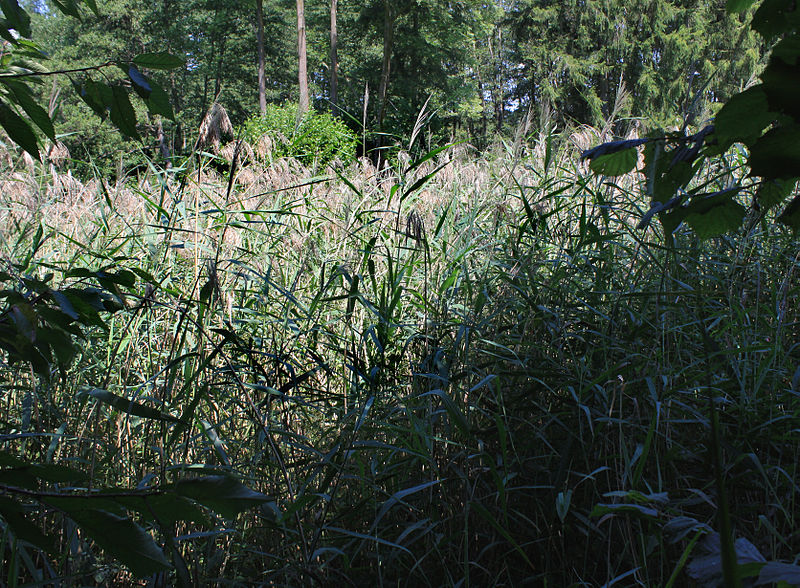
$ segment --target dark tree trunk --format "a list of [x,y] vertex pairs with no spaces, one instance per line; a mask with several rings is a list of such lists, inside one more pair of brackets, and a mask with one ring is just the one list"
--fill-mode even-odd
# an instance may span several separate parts
[[393,4],[394,0],[385,0],[384,4],[385,8],[384,33],[383,38],[384,43],[383,48],[383,63],[378,97],[380,106],[378,121],[378,127],[382,129],[386,111],[388,87],[390,81],[391,65],[391,56],[393,48],[394,25],[396,18],[396,10]]
[[337,94],[338,78],[338,41],[337,18],[337,8],[338,0],[331,0],[330,13],[330,98],[332,114],[337,115],[338,111],[337,102],[338,98]]
[[257,45],[258,61],[257,65],[258,81],[258,95],[260,112],[262,116],[266,114],[266,92],[265,69],[264,25],[263,14],[263,0],[256,0],[257,40]]
[[298,39],[299,93],[299,111],[298,115],[301,116],[308,111],[310,102],[308,86],[307,65],[306,31],[304,11],[304,0],[297,0],[297,27]]

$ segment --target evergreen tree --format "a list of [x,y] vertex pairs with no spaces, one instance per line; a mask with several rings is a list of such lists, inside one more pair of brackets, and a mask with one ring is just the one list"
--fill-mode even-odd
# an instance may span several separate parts
[[509,23],[514,37],[516,59],[523,65],[514,83],[516,99],[540,108],[549,103],[565,119],[598,125],[610,115],[618,89],[624,85],[632,97],[630,114],[646,118],[653,124],[675,124],[674,115],[688,109],[696,92],[701,91],[704,103],[725,99],[740,88],[741,83],[752,75],[757,66],[759,47],[754,35],[743,23],[744,19],[725,14],[725,1],[687,2],[680,0],[518,0],[509,7]]

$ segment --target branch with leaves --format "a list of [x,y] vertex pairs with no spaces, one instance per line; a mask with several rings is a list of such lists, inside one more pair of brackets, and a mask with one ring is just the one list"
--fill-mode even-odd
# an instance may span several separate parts
[[[108,119],[127,137],[142,140],[136,128],[137,117],[129,96],[131,89],[138,95],[150,113],[174,120],[174,114],[166,92],[151,79],[143,74],[141,70],[162,70],[183,67],[184,60],[165,52],[149,53],[136,56],[132,61],[110,60],[102,64],[48,72],[41,64],[47,57],[33,40],[29,15],[16,0],[0,0],[0,8],[6,20],[0,20],[0,37],[6,41],[0,61],[0,125],[11,140],[37,159],[41,159],[36,127],[51,141],[56,142],[55,130],[50,115],[37,101],[29,83],[40,83],[45,76],[69,75],[80,98],[103,120]],[[109,67],[118,67],[125,75],[125,79],[118,82],[109,81],[99,82],[90,77],[92,73],[102,73]],[[54,1],[57,8],[66,15],[82,18],[75,0]],[[82,0],[95,14],[99,14],[95,0]],[[82,79],[72,79],[74,74],[88,74]]]
[[[597,173],[609,176],[620,176],[635,170],[638,161],[637,148],[644,146],[644,165],[641,170],[646,176],[647,192],[651,199],[651,208],[643,217],[640,227],[646,226],[652,217],[658,216],[669,243],[673,232],[685,221],[703,239],[737,230],[742,224],[748,211],[736,198],[745,189],[754,190],[753,209],[762,212],[784,204],[777,220],[796,231],[800,228],[800,196],[795,195],[788,203],[783,203],[794,193],[800,174],[800,103],[796,100],[800,89],[800,9],[793,0],[764,0],[753,15],[751,27],[769,43],[774,43],[767,66],[760,76],[761,82],[733,96],[718,113],[713,124],[690,136],[680,133],[659,137],[605,143],[585,152],[582,158],[590,160],[590,168]],[[709,193],[688,187],[704,162],[721,156],[736,143],[747,148],[750,183]],[[728,12],[743,12],[754,4],[756,0],[728,0]]]

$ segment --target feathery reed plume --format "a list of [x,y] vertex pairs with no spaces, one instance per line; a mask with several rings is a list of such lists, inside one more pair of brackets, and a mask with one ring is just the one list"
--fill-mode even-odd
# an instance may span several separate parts
[[214,102],[204,117],[200,125],[199,134],[196,145],[196,149],[206,149],[216,154],[219,150],[220,145],[223,139],[232,139],[234,135],[234,130],[230,120],[226,111],[220,103]]
[[60,141],[56,141],[55,143],[51,143],[47,151],[47,159],[55,168],[60,168],[66,160],[70,157],[70,153],[66,145]]

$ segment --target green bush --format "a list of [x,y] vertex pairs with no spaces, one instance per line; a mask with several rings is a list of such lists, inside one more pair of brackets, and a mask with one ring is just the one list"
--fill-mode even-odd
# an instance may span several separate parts
[[306,113],[298,125],[297,118],[297,104],[288,102],[282,105],[268,104],[266,113],[249,118],[244,125],[244,137],[253,145],[257,144],[262,136],[267,135],[272,139],[272,151],[264,157],[294,157],[306,165],[316,164],[323,166],[337,158],[346,164],[355,157],[357,142],[355,134],[340,120],[335,118],[328,113],[322,113],[311,110]]

